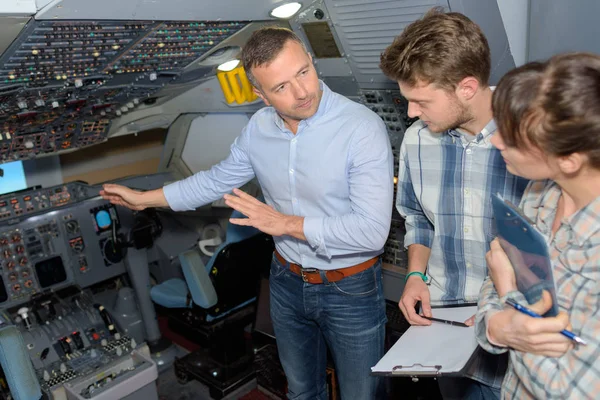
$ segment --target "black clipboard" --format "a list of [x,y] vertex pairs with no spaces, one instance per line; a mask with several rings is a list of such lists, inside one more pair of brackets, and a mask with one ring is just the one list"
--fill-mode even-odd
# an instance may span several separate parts
[[498,195],[492,195],[492,203],[498,238],[501,246],[507,255],[514,269],[518,289],[525,297],[529,305],[539,301],[544,290],[548,291],[552,298],[553,306],[544,316],[556,316],[559,312],[555,286],[552,271],[552,264],[546,239],[535,227],[534,223],[528,218],[513,204]]

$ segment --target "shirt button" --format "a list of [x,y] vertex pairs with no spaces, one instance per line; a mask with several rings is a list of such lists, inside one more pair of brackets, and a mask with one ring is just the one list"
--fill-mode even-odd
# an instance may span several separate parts
[[469,228],[464,228],[464,232],[467,233],[469,232]]
[[472,153],[472,149],[467,149],[466,152],[467,154],[471,154]]
[[469,189],[465,189],[464,192],[465,195],[469,195],[470,192]]
[[291,174],[295,173],[294,172],[294,169],[290,169],[289,172]]
[[472,266],[473,265],[469,262],[467,262],[466,265],[467,268],[471,268]]

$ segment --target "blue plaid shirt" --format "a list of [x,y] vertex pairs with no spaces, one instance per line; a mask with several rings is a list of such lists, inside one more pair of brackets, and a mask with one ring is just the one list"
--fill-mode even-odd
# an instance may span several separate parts
[[[432,133],[422,121],[415,122],[406,132],[400,151],[396,208],[405,219],[406,231],[404,245],[420,244],[432,249],[426,271],[431,283],[429,288],[432,306],[476,302],[480,289],[487,274],[485,255],[494,236],[491,194],[497,193],[517,205],[528,182],[507,172],[505,163],[497,149],[491,144],[490,139],[497,126],[492,119],[476,137],[452,129],[442,134]],[[472,365],[468,376],[491,386],[499,387],[506,365],[506,360],[500,361],[494,356],[483,354]]]

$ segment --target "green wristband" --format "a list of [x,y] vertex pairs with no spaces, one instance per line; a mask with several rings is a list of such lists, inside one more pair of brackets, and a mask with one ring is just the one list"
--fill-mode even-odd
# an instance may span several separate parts
[[409,277],[413,275],[417,275],[426,283],[428,280],[427,276],[421,272],[417,271],[413,271],[413,272],[408,273],[405,278],[405,283],[406,283]]

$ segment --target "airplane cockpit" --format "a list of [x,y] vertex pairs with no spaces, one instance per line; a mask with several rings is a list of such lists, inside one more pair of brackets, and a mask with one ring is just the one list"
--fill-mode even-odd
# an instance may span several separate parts
[[[268,274],[274,248],[272,237],[258,230],[229,223],[235,212],[221,199],[192,211],[176,212],[164,207],[135,211],[108,202],[99,195],[103,183],[116,183],[146,192],[206,170],[227,157],[231,145],[263,102],[253,91],[239,58],[249,36],[264,25],[291,28],[306,44],[320,79],[336,92],[367,107],[379,116],[387,128],[397,177],[399,151],[405,130],[416,120],[408,116],[408,101],[378,67],[380,54],[405,27],[436,5],[465,14],[481,25],[492,52],[492,85],[514,66],[570,48],[595,50],[584,34],[555,23],[564,12],[581,19],[593,14],[581,6],[539,1],[495,1],[413,0],[389,1],[323,0],[292,2],[277,0],[155,0],[151,1],[87,0],[3,0],[0,5],[0,367],[0,399],[117,399],[242,398],[257,387],[276,399],[285,397],[285,378],[277,363],[268,316]],[[382,254],[385,298],[397,306],[407,269],[403,218],[393,209],[391,229]],[[260,186],[255,179],[241,189],[260,199]],[[334,372],[331,368],[329,398],[336,398]],[[391,332],[402,331],[402,325],[389,326]],[[162,376],[169,373],[174,383],[166,383]],[[188,390],[192,397],[177,397]],[[546,40],[550,31],[557,40]]]

